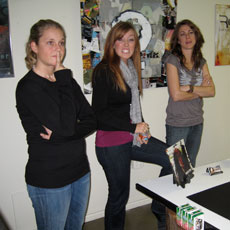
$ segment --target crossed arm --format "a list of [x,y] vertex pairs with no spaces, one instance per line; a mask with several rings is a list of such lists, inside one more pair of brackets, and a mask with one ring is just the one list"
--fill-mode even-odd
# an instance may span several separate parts
[[211,97],[215,96],[215,86],[211,76],[210,75],[207,64],[205,63],[202,70],[203,72],[203,81],[201,85],[202,86],[195,86],[193,87],[193,91],[192,93],[188,92],[190,88],[190,85],[186,85],[180,86],[178,72],[177,67],[169,63],[168,62],[166,67],[167,71],[167,78],[169,91],[170,95],[174,101],[178,101],[191,100],[200,97]]

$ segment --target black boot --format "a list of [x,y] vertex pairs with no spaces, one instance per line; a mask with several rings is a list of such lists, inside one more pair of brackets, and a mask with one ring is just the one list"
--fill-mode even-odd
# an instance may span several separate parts
[[155,200],[152,201],[151,209],[153,213],[156,217],[158,221],[158,230],[165,230],[166,228],[166,210],[164,205],[159,202]]

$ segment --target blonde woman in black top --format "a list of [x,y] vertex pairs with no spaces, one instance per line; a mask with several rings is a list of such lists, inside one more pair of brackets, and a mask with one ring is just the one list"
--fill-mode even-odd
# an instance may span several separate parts
[[89,104],[85,98],[77,82],[73,79],[71,70],[64,67],[62,63],[65,55],[65,49],[66,37],[63,27],[58,23],[52,20],[41,20],[32,26],[29,39],[26,47],[27,55],[25,59],[29,71],[19,82],[16,91],[16,96],[17,108],[22,124],[27,136],[29,158],[27,163],[25,176],[29,195],[32,201],[35,213],[38,230],[81,230],[83,224],[88,200],[90,180],[90,172],[89,163],[86,155],[85,136],[89,135],[96,127],[96,123],[94,114]]

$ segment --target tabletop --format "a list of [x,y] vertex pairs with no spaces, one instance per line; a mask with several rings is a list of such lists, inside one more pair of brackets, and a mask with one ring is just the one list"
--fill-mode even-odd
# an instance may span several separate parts
[[[225,183],[230,182],[230,158],[225,160],[208,164],[200,167],[194,168],[194,176],[189,184],[186,184],[185,189],[173,183],[173,176],[171,175],[166,176],[153,179],[143,182],[136,184],[136,188],[140,191],[149,196],[160,201],[164,204],[169,208],[175,211],[176,206],[180,206],[188,203],[194,207],[202,209],[205,215],[205,221],[219,229],[224,230],[230,229],[230,220],[225,218],[206,208],[198,204],[187,198],[187,196],[206,190]],[[210,176],[206,171],[207,167],[214,167],[218,165],[220,165],[223,173]],[[230,194],[226,199],[230,200]],[[217,199],[215,196],[213,199]]]

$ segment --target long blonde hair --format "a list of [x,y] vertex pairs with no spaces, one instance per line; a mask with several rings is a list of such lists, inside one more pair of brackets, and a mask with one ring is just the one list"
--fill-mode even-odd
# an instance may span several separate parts
[[129,30],[133,30],[134,31],[135,47],[134,52],[131,58],[132,58],[135,67],[138,75],[138,86],[141,93],[142,93],[141,69],[140,50],[140,45],[138,35],[135,29],[132,24],[128,22],[120,21],[111,29],[107,36],[104,48],[104,55],[100,63],[95,67],[94,72],[99,68],[100,68],[100,64],[108,64],[109,68],[111,69],[115,76],[115,82],[118,88],[125,92],[127,91],[126,87],[120,68],[120,58],[116,53],[114,47],[115,42],[123,37]]
[[66,35],[63,27],[57,22],[50,19],[45,19],[47,20],[41,19],[43,20],[40,20],[31,27],[29,38],[26,44],[26,55],[25,59],[26,65],[28,69],[32,69],[32,68],[36,63],[37,59],[37,55],[33,51],[31,48],[31,42],[35,42],[38,46],[39,40],[43,34],[44,30],[49,29],[47,28],[53,27],[59,29],[63,32],[64,37],[66,40]]

